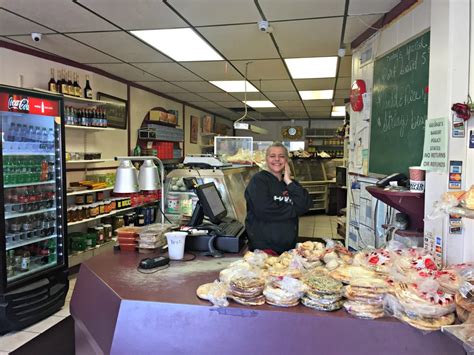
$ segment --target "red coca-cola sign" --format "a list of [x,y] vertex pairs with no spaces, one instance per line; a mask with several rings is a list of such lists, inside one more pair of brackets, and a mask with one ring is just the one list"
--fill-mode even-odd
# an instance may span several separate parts
[[26,113],[39,115],[52,116],[59,116],[59,102],[35,97],[31,97],[23,95],[19,95],[3,92],[0,95],[0,111],[5,111]]

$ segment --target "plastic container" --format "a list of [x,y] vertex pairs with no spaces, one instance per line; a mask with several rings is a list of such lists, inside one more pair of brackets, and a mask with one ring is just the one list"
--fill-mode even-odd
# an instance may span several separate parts
[[136,250],[137,244],[134,243],[132,244],[121,243],[120,246],[120,250],[126,252],[134,252]]

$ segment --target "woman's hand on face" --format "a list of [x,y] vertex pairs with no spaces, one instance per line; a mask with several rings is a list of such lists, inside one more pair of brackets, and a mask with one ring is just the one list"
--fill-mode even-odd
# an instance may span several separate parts
[[287,185],[292,182],[291,177],[291,171],[288,162],[286,162],[285,165],[284,174],[283,179],[284,181]]

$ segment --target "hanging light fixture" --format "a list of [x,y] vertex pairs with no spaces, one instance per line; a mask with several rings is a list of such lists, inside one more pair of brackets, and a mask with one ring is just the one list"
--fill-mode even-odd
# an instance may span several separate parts
[[114,193],[135,193],[139,191],[138,172],[132,163],[130,159],[121,160],[119,167],[117,168],[114,189]]
[[160,187],[160,183],[159,176],[157,167],[152,160],[145,160],[140,168],[139,175],[139,186],[141,191],[152,191],[159,190],[161,186]]

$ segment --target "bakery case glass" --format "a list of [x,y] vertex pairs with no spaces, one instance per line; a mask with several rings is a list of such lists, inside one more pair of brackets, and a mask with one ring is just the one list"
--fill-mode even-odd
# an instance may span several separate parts
[[199,184],[214,182],[220,193],[227,210],[227,217],[237,220],[244,224],[246,213],[246,207],[244,195],[245,189],[253,175],[258,171],[258,167],[253,166],[251,167],[229,167],[218,169],[198,169],[192,168],[177,169],[172,171],[167,175],[165,183],[165,214],[172,223],[185,224],[190,218],[198,200],[194,191],[187,189],[185,184],[182,178],[196,178]]
[[214,139],[214,155],[218,156],[222,161],[236,165],[246,165],[251,166],[253,163],[253,137],[243,137],[221,136],[215,136]]

